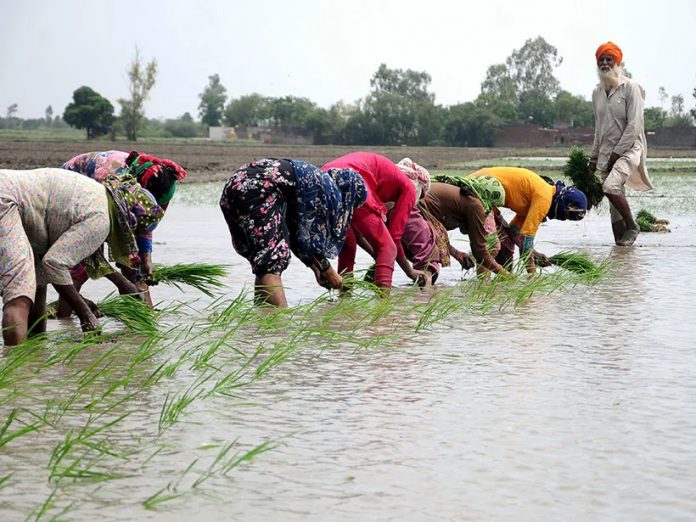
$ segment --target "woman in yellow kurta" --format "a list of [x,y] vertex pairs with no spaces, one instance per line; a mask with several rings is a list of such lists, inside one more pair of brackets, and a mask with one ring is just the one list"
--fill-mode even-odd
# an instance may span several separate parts
[[546,218],[577,221],[584,218],[587,208],[587,200],[583,192],[573,187],[566,187],[561,180],[552,185],[533,171],[527,169],[514,167],[490,167],[474,172],[471,176],[491,176],[500,181],[505,190],[505,202],[503,206],[516,213],[509,225],[523,257],[527,257],[527,267],[529,272],[535,271],[534,256],[530,255],[533,249],[534,239],[540,225]]

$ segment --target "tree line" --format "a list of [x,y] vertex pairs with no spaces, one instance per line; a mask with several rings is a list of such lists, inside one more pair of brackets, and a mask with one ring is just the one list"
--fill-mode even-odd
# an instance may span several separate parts
[[[176,119],[162,121],[145,119],[144,103],[156,81],[157,61],[143,62],[138,51],[128,70],[130,98],[118,99],[122,112],[116,117],[112,103],[89,87],[83,86],[74,91],[72,103],[67,106],[62,119],[71,126],[85,130],[88,138],[121,133],[134,142],[143,130],[149,135],[188,137],[202,135],[209,126],[225,125],[235,127],[287,127],[304,130],[312,134],[316,144],[379,145],[411,145],[492,146],[497,130],[504,125],[525,124],[547,127],[557,126],[590,127],[594,125],[591,100],[562,89],[554,71],[563,61],[556,48],[541,37],[526,40],[522,47],[514,50],[503,63],[489,66],[478,96],[473,101],[447,106],[435,104],[435,94],[430,91],[431,77],[427,72],[389,68],[382,63],[370,80],[371,91],[353,104],[338,102],[326,110],[307,98],[293,96],[269,97],[256,93],[229,99],[218,74],[213,74],[199,96],[199,123],[188,112]],[[645,108],[645,124],[648,131],[667,126],[693,126],[696,119],[696,108],[687,111],[682,94],[670,96],[660,87],[660,106]],[[4,124],[12,121],[18,107],[14,104],[8,108]],[[34,122],[56,124],[49,105],[45,119]],[[691,95],[696,99],[696,88]]]

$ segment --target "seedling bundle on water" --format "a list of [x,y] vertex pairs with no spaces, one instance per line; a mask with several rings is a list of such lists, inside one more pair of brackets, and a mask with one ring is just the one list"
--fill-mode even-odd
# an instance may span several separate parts
[[663,219],[658,219],[651,213],[645,209],[641,209],[636,216],[636,222],[639,226],[642,232],[670,232],[666,225],[668,225],[670,221]]

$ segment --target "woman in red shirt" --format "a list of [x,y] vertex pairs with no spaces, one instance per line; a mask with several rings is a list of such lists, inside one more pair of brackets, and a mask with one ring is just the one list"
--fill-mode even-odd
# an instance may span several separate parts
[[[387,157],[369,152],[354,152],[335,159],[323,166],[322,170],[333,168],[350,168],[358,172],[363,178],[368,188],[368,197],[364,205],[355,211],[352,223],[339,257],[339,272],[353,272],[357,247],[356,236],[364,238],[371,248],[375,263],[375,284],[387,292],[391,289],[395,259],[412,281],[424,276],[421,271],[414,270],[406,258],[401,241],[407,221],[416,201],[416,190],[410,179]],[[387,208],[385,203],[393,203],[388,224],[386,220]]]

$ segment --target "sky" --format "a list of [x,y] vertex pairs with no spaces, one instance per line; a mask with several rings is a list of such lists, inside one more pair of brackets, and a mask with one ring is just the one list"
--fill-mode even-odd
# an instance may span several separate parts
[[557,48],[563,62],[555,71],[563,89],[589,98],[596,81],[595,49],[609,39],[621,46],[627,68],[646,91],[646,106],[661,105],[657,90],[663,85],[669,95],[683,94],[688,110],[696,105],[692,92],[696,85],[696,1],[688,0],[647,1],[544,0],[522,1],[484,0],[478,3],[464,0],[111,0],[0,0],[0,116],[15,102],[18,118],[42,118],[49,104],[56,115],[61,114],[77,88],[85,84],[109,99],[119,112],[118,98],[128,98],[127,70],[138,49],[144,62],[157,59],[159,69],[156,83],[144,108],[149,118],[176,118],[187,112],[198,118],[199,95],[216,73],[232,98],[255,92],[274,97],[289,95],[306,97],[326,109],[339,100],[350,104],[370,93],[370,79],[382,63],[393,69],[411,69],[431,74],[436,103],[447,106],[472,100],[477,96],[489,65],[500,63],[528,39],[540,36]]

